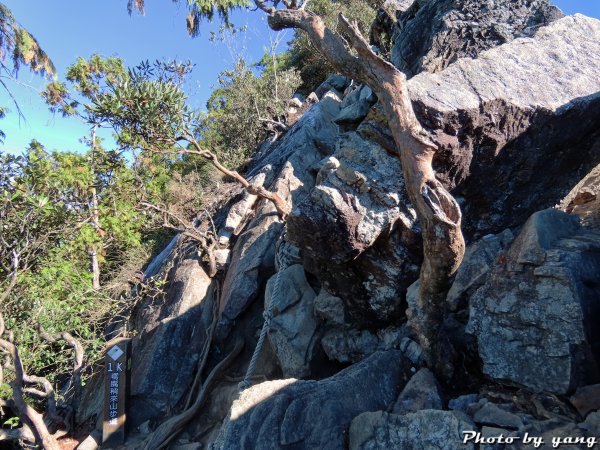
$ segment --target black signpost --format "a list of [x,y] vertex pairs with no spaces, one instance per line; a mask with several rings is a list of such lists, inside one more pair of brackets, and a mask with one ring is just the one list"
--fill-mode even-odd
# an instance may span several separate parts
[[103,434],[102,442],[104,447],[118,446],[123,444],[125,439],[127,399],[129,392],[131,361],[131,339],[127,338],[116,338],[106,344],[105,361],[105,380]]

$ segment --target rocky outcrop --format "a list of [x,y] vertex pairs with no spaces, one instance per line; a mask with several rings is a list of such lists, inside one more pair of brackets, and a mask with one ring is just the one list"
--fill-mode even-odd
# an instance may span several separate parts
[[[535,37],[521,38],[479,54],[477,59],[460,59],[438,74],[422,73],[409,80],[409,91],[419,119],[432,133],[432,139],[441,147],[434,162],[438,177],[453,190],[463,209],[463,230],[469,240],[520,225],[535,211],[555,205],[600,159],[600,79],[596,74],[600,69],[600,21],[577,15],[563,18],[537,30]],[[289,238],[304,250],[305,267],[348,306],[348,314],[362,327],[382,326],[403,316],[406,289],[417,278],[421,257],[420,232],[403,187],[400,165],[393,153],[394,145],[379,106],[375,105],[355,130],[341,136],[335,153],[323,162],[314,188],[305,202],[298,204],[288,220]]]
[[[327,289],[348,302],[349,312],[357,322],[386,321],[401,314],[403,302],[403,294],[407,287],[418,275],[418,265],[421,259],[420,241],[416,236],[416,215],[406,197],[399,159],[391,155],[378,145],[363,138],[356,132],[340,136],[335,153],[325,161],[317,176],[317,184],[306,201],[295,207],[287,221],[289,239],[303,249],[307,268],[317,275]],[[376,244],[381,237],[381,245]],[[369,248],[368,254],[362,254]]]
[[[268,336],[281,367],[284,378],[302,378],[310,375],[310,366],[315,353],[317,322],[314,316],[314,301],[316,294],[307,282],[302,264],[295,264],[279,272],[269,280],[265,293],[265,309],[271,304],[273,316],[269,330]],[[275,282],[279,284],[277,297],[273,296]]]
[[460,58],[475,58],[483,51],[509,42],[516,38],[533,35],[537,29],[563,16],[559,9],[549,4],[547,0],[415,0],[408,9],[402,3],[397,16],[392,38],[391,62],[410,77],[423,71],[432,72],[439,72]]
[[213,449],[270,450],[293,448],[299,450],[319,449],[330,450],[342,450],[346,448],[344,433],[351,420],[362,412],[384,410],[393,404],[401,388],[408,381],[409,365],[399,351],[378,352],[358,364],[352,366],[327,379],[319,381],[300,381],[293,379],[273,381],[257,385],[243,392],[231,409],[230,417]]
[[[314,184],[314,172],[324,156],[333,152],[337,130],[332,120],[339,111],[340,99],[334,94],[324,96],[323,100],[312,106],[279,143],[258,158],[249,176],[253,179],[259,177],[265,172],[264,185],[269,186],[291,204],[296,204],[305,199]],[[217,339],[222,342],[227,336],[234,322],[261,293],[268,278],[274,271],[275,243],[282,231],[283,227],[271,203],[261,201],[250,216],[250,220],[237,239],[231,253],[231,262],[224,281],[220,302],[220,320],[217,329]],[[237,208],[233,207],[236,215],[240,215]],[[240,202],[248,202],[244,197]]]
[[207,332],[212,320],[215,297],[214,284],[203,269],[194,251],[191,255],[183,257],[170,272],[167,291],[150,297],[139,306],[132,320],[132,326],[140,333],[132,339],[131,412],[129,417],[134,427],[147,420],[153,420],[163,416],[169,410],[179,408],[186,395],[193,380],[195,369],[207,336]]
[[596,76],[600,68],[600,21],[575,14],[538,29],[534,37],[518,39],[480,54],[477,59],[461,59],[438,74],[422,73],[409,81],[409,91],[421,122],[434,132],[436,141],[440,147],[434,163],[439,176],[462,202],[464,228],[468,236],[493,233],[522,224],[532,212],[556,205],[580,179],[600,161],[600,78]]
[[[455,395],[423,367],[423,354],[404,322],[405,307],[417,294],[422,242],[416,215],[406,197],[401,166],[383,114],[370,89],[334,75],[304,101],[294,101],[293,126],[279,139],[262,146],[245,176],[277,193],[291,206],[286,239],[300,251],[276,273],[275,256],[285,228],[271,204],[241,192],[219,213],[218,275],[213,283],[204,272],[193,248],[185,250],[172,271],[167,296],[146,300],[134,315],[133,327],[141,333],[134,346],[134,425],[180,407],[191,382],[219,292],[216,335],[204,375],[211,372],[234,340],[244,339],[246,347],[218,381],[198,422],[186,430],[209,445],[221,431],[214,448],[231,449],[464,448],[462,432],[473,429],[485,436],[533,434],[587,436],[598,432],[600,420],[595,401],[581,391],[571,398],[585,422],[562,397],[538,392],[568,393],[598,380],[600,334],[594,325],[600,318],[600,230],[580,225],[576,216],[553,210],[531,213],[557,203],[600,159],[600,22],[580,16],[564,18],[544,1],[418,0],[396,18],[396,46],[406,43],[402,59],[412,76],[408,86],[417,114],[441,149],[435,161],[437,174],[462,202],[464,230],[471,243],[447,297],[449,334],[466,367],[460,390],[474,392],[451,400],[446,412],[444,394]],[[592,171],[560,205],[566,211],[588,219],[596,204],[597,173]],[[253,379],[289,378],[261,383],[237,395],[263,321],[263,308],[273,305],[267,345],[263,347]],[[271,296],[278,279],[281,295]],[[398,0],[398,8],[406,9],[408,2]],[[483,387],[481,368],[489,383]],[[229,409],[230,419],[220,423]]]
[[491,234],[485,236],[480,240],[475,242],[467,247],[463,260],[455,276],[452,284],[446,298],[447,304],[451,311],[456,311],[466,307],[470,298],[478,288],[482,286],[486,280],[489,272],[498,264],[502,263],[504,256],[514,238],[513,233],[508,229],[497,235]]
[[355,363],[378,351],[381,351],[401,348],[402,342],[408,333],[405,327],[390,327],[373,332],[368,330],[362,330],[345,327],[334,327],[323,334],[321,344],[328,358],[343,363]]
[[476,429],[467,417],[455,412],[432,410],[424,410],[404,415],[389,414],[383,411],[363,413],[352,421],[349,432],[350,440],[349,450],[368,450],[391,449],[422,450],[437,449],[441,450],[474,449],[473,442],[463,444],[463,432]]
[[600,228],[600,165],[598,165],[578,183],[560,203],[559,208],[568,213],[577,215],[585,226]]
[[600,355],[597,350],[600,339],[596,325],[600,319],[600,233],[581,228],[576,217],[552,209],[534,214],[525,225],[502,262],[490,274],[486,282],[472,297],[470,303],[470,319],[466,331],[476,336],[484,373],[494,380],[525,386],[531,389],[564,394],[580,386],[599,380],[598,364]]
[[404,414],[423,410],[442,409],[443,405],[441,392],[441,388],[432,372],[426,368],[422,368],[413,375],[399,396],[392,410],[393,414]]

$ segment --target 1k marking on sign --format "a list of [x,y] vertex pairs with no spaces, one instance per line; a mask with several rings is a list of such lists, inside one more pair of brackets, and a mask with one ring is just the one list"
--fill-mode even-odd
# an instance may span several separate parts
[[118,338],[106,344],[105,361],[105,385],[103,435],[103,448],[122,445],[125,439],[126,416],[127,398],[129,390],[130,354],[130,346],[131,340],[126,338]]

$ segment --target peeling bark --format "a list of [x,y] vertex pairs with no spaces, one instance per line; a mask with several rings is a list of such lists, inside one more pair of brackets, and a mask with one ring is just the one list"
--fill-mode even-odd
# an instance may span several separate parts
[[[452,374],[451,349],[442,331],[445,298],[449,285],[450,278],[456,271],[462,260],[465,245],[461,229],[461,214],[460,207],[452,196],[435,177],[431,162],[438,148],[427,137],[414,112],[407,88],[406,76],[389,63],[374,53],[355,25],[350,23],[340,14],[340,24],[346,40],[326,27],[322,19],[313,13],[298,9],[275,10],[257,2],[257,6],[269,13],[268,20],[269,26],[274,30],[294,28],[303,30],[316,48],[341,74],[368,85],[381,101],[401,160],[408,196],[416,211],[423,230],[424,260],[420,275],[420,294],[415,309],[409,312],[409,323],[417,335],[429,365],[442,377],[447,378]],[[357,53],[354,55],[347,44]]]

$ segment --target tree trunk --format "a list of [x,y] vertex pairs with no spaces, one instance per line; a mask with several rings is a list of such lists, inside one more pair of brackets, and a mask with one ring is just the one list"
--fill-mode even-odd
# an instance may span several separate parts
[[[100,269],[98,257],[98,244],[93,244],[90,250],[91,266],[93,278],[93,289],[97,291],[100,289]],[[100,237],[100,226],[99,215],[98,198],[96,186],[92,186],[90,191],[91,193],[91,216],[92,224],[98,236]],[[95,178],[95,162],[96,140],[96,135],[97,125],[94,125],[92,129],[91,143],[92,157],[92,168]]]
[[[100,269],[98,257],[98,244],[93,244],[90,250],[91,264],[92,271],[93,277],[93,290],[100,290]],[[99,213],[97,193],[96,187],[92,187],[91,190],[92,216],[92,225],[98,234],[100,229],[99,217]]]
[[348,43],[356,51],[357,57],[352,53],[341,36],[326,27],[322,19],[313,13],[298,9],[275,10],[256,4],[269,12],[268,23],[273,30],[296,28],[304,30],[312,43],[339,72],[370,87],[377,96],[383,106],[402,164],[406,187],[409,198],[415,208],[422,228],[424,259],[420,275],[420,291],[416,306],[409,314],[409,323],[417,335],[429,365],[441,376],[448,378],[452,371],[451,358],[452,352],[443,333],[444,306],[450,278],[458,268],[464,254],[464,241],[461,230],[461,211],[456,201],[435,177],[432,167],[432,160],[437,148],[427,137],[415,115],[408,92],[405,75],[374,53],[357,28],[340,15],[340,23]]

